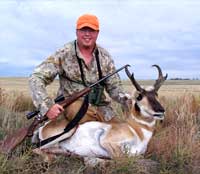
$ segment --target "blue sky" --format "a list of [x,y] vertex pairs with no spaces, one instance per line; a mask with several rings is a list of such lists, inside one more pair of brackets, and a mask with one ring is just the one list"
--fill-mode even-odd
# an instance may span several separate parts
[[[100,0],[75,0],[77,1],[68,0],[0,0],[0,77],[7,76],[19,76],[26,77],[30,75],[34,68],[55,51],[66,43],[75,39],[75,27],[77,18],[84,13],[91,13],[97,15],[100,21],[100,31],[98,43],[109,51],[113,58],[118,68],[128,63],[131,65],[131,71],[134,72],[136,78],[141,79],[154,79],[158,76],[155,69],[150,66],[156,64],[160,65],[164,73],[168,73],[169,78],[181,77],[182,78],[200,78],[200,3],[196,0]],[[125,78],[125,74],[122,72],[120,77]]]

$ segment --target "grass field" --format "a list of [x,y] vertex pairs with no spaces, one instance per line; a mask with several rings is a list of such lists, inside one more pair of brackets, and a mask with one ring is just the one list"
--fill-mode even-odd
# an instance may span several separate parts
[[[106,174],[173,174],[199,174],[200,168],[200,81],[196,80],[179,80],[169,80],[160,88],[159,93],[160,100],[166,110],[166,114],[164,122],[162,124],[158,124],[154,135],[149,145],[147,153],[143,156],[133,158],[125,157],[127,158],[114,159],[104,172]],[[84,166],[79,159],[73,158],[59,157],[54,163],[50,164],[43,162],[41,158],[32,153],[31,148],[30,140],[28,139],[21,144],[12,154],[8,155],[0,154],[0,174],[33,174],[37,173],[44,174],[83,174]],[[29,110],[30,111],[34,109],[29,93],[27,78],[0,78],[0,139],[3,139],[4,136],[13,131],[30,123],[30,120],[26,120],[25,116],[25,112]],[[55,95],[58,87],[58,81],[56,81],[47,88],[50,95]],[[124,88],[131,94],[135,90],[129,81],[123,81]],[[137,81],[142,85],[146,86],[155,83],[151,80],[146,81]],[[119,110],[118,106],[114,105],[116,110]]]
[[[180,95],[186,93],[200,94],[200,80],[167,80],[161,88],[160,87],[159,93],[162,95],[170,95],[175,93],[179,93]],[[18,91],[22,92],[26,94],[29,94],[28,82],[28,78],[6,78],[0,77],[0,87],[6,90],[7,91]],[[58,88],[58,80],[55,80],[51,85],[47,87],[50,94],[51,93],[56,93],[56,92]],[[124,87],[127,91],[131,92],[134,88],[132,86],[130,81],[128,80],[124,81],[123,82]],[[154,84],[155,81],[153,80],[139,80],[138,83],[142,85],[146,86]]]

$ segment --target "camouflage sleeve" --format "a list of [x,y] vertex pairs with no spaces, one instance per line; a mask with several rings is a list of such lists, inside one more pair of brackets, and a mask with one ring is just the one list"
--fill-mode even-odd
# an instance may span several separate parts
[[[124,105],[124,101],[123,96],[125,96],[125,94],[122,84],[122,82],[118,73],[112,76],[108,79],[106,81],[106,90],[111,98],[121,104]],[[111,73],[115,71],[116,71],[116,70],[113,59],[112,59],[110,55],[108,53],[109,58],[108,61],[109,59],[107,66],[108,64],[107,68],[108,68],[107,74]]]
[[61,67],[59,63],[62,56],[61,52],[58,51],[53,55],[46,59],[45,61],[35,68],[29,79],[29,86],[32,99],[35,106],[39,109],[41,114],[43,115],[47,114],[46,113],[49,109],[54,103],[54,101],[49,97],[47,93],[46,86],[50,84],[55,78],[57,74],[61,71]]

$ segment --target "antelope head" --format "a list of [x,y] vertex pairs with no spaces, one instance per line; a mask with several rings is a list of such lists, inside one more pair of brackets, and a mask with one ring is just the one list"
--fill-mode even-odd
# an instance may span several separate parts
[[147,118],[153,118],[159,120],[160,120],[164,119],[164,115],[165,111],[163,107],[160,103],[158,99],[158,91],[161,86],[167,78],[167,73],[166,76],[163,76],[161,69],[158,65],[152,65],[152,66],[157,68],[158,72],[158,79],[157,79],[152,87],[147,89],[146,87],[146,89],[140,86],[135,79],[133,73],[131,74],[126,66],[125,70],[127,75],[136,89],[135,100],[135,111],[141,113],[141,115]]

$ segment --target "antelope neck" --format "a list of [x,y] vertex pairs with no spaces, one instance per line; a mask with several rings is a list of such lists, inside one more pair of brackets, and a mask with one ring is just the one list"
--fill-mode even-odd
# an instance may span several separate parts
[[141,113],[136,111],[136,110],[133,109],[132,113],[131,114],[128,118],[127,120],[130,124],[130,120],[132,122],[136,122],[140,128],[143,128],[149,131],[153,131],[152,132],[154,131],[154,127],[155,119],[154,121],[151,117],[150,119],[145,117],[141,115]]
[[[139,103],[136,101],[134,107],[133,111],[132,112],[134,116],[135,117],[140,120],[150,123],[153,121],[154,121],[153,116],[150,118],[144,117],[141,113],[141,111]],[[151,115],[146,108],[145,111],[146,112],[150,115]]]

